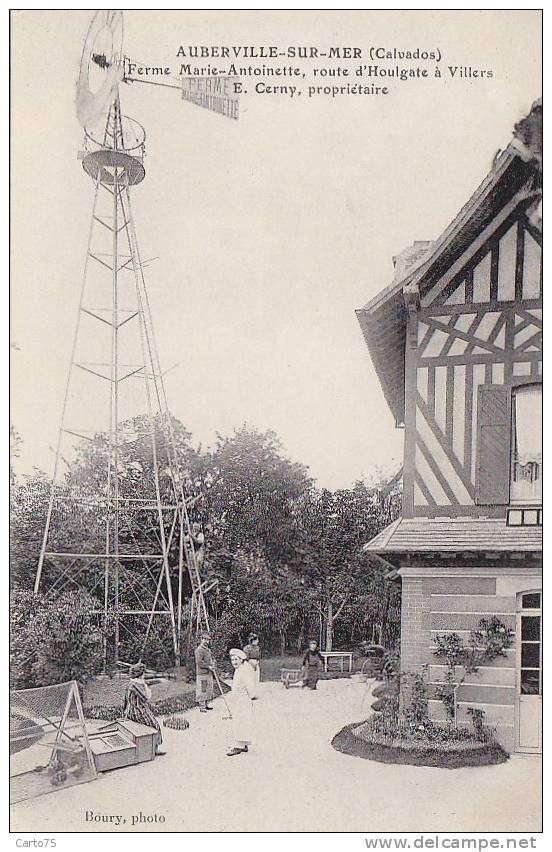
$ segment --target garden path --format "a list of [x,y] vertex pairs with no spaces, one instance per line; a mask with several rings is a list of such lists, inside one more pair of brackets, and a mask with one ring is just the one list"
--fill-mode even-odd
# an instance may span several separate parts
[[[255,702],[256,740],[249,753],[230,758],[224,753],[231,740],[232,722],[223,720],[224,704],[217,698],[213,713],[189,712],[190,729],[183,732],[163,728],[167,753],[153,762],[107,773],[94,781],[17,804],[12,809],[12,831],[131,831],[133,817],[157,815],[157,822],[136,822],[133,830],[198,831],[306,831],[401,832],[474,831],[537,832],[540,828],[540,760],[532,757],[514,757],[502,765],[451,770],[382,764],[338,753],[329,745],[334,734],[344,725],[366,717],[369,705],[368,685],[352,680],[320,681],[317,693],[293,687],[286,691],[280,683],[261,683],[260,699]],[[127,821],[119,826],[86,820],[86,811],[101,815],[121,815]]]

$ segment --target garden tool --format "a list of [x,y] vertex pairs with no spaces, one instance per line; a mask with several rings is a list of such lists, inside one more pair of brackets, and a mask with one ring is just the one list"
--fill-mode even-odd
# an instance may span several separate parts
[[225,720],[232,719],[232,714],[229,706],[226,699],[216,668],[214,668],[213,671],[214,677],[218,687],[220,694],[223,699],[225,705],[228,712],[228,715],[221,717]]

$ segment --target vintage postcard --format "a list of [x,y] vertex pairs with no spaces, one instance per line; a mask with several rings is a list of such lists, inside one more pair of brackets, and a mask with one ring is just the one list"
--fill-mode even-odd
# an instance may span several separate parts
[[502,834],[501,848],[534,848],[541,830],[542,662],[542,10],[33,10],[11,10],[11,85],[10,788],[11,832],[33,836],[61,833],[361,833],[378,847],[379,835],[416,833],[420,850],[444,833]]

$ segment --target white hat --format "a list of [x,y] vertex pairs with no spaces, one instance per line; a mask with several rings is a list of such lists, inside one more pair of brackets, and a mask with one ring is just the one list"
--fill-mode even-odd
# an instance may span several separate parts
[[230,657],[235,656],[236,656],[243,660],[247,659],[247,656],[242,650],[234,648],[230,650],[229,655]]

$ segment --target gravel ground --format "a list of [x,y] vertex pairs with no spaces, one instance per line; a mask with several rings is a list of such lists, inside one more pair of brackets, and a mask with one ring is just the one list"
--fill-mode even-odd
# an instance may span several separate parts
[[[224,706],[218,698],[213,713],[188,712],[189,731],[163,730],[167,754],[152,762],[107,773],[90,783],[64,789],[12,807],[12,831],[284,831],[423,832],[452,831],[535,832],[540,830],[540,759],[516,756],[503,765],[452,770],[382,764],[338,753],[329,745],[333,735],[346,724],[366,717],[369,706],[368,685],[352,680],[329,680],[320,683],[316,693],[269,682],[261,684],[260,699],[254,703],[255,741],[249,753],[227,758],[225,751],[232,738],[232,722],[223,720]],[[90,820],[90,811],[95,816],[117,815],[126,821],[119,824]],[[239,806],[240,796],[248,800],[247,808]]]

